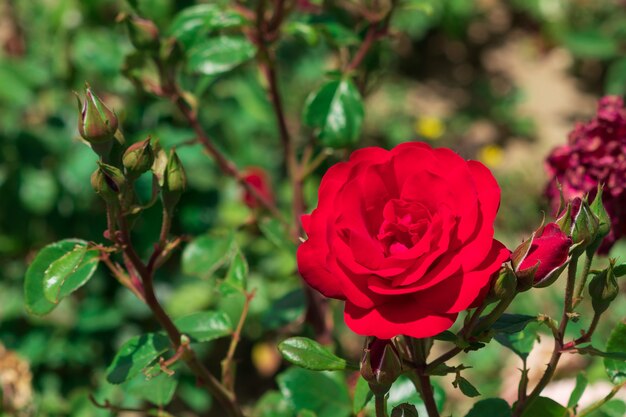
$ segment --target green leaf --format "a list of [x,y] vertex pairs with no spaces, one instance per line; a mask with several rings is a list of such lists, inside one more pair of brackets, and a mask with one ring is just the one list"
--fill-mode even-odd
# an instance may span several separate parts
[[304,409],[305,410],[300,410],[297,415],[297,417],[316,417],[316,413],[310,410]]
[[464,395],[471,398],[474,397],[481,395],[479,391],[466,379],[460,376],[458,376],[455,381],[456,381],[458,387]]
[[433,337],[435,340],[451,342],[456,342],[458,338],[457,335],[452,332],[448,330],[447,330],[438,334]]
[[273,303],[270,308],[265,311],[262,317],[261,322],[264,328],[270,330],[274,330],[282,327],[295,321],[305,313],[306,299],[304,292],[301,287],[294,290],[286,294]]
[[584,346],[578,346],[576,349],[577,352],[581,354],[587,354],[593,356],[597,356],[623,362],[626,361],[626,351],[618,351],[608,352],[602,351],[590,345]]
[[626,403],[620,400],[611,400],[606,403],[596,410],[588,415],[588,417],[624,417],[626,414]]
[[24,286],[24,292],[26,308],[30,314],[39,315],[44,315],[52,311],[57,305],[46,298],[44,291],[44,281],[46,276],[46,272],[53,263],[74,250],[77,246],[86,247],[87,242],[76,239],[67,239],[49,245],[43,248],[37,255],[26,271]]
[[186,246],[182,254],[182,267],[183,273],[204,278],[210,277],[214,272],[228,261],[231,257],[235,247],[234,242],[234,233],[223,236],[205,235],[197,238]]
[[521,417],[565,417],[569,415],[567,409],[558,403],[551,399],[546,397],[537,397],[531,404],[524,412]]
[[343,374],[338,372],[318,372],[292,367],[278,376],[277,381],[280,390],[290,405],[296,410],[310,410],[316,413],[318,417],[349,417],[352,409],[347,386]]
[[317,137],[324,146],[335,148],[340,148],[355,144],[360,136],[364,114],[364,107],[360,94],[352,81],[348,78],[329,81],[309,96],[305,105],[303,120],[304,124],[314,129]]
[[619,278],[626,275],[626,263],[621,263],[623,264],[618,265],[613,268],[613,270],[615,277]]
[[180,332],[188,336],[195,342],[206,342],[230,335],[232,334],[232,325],[228,316],[224,313],[220,311],[209,311],[196,313],[176,319],[174,322]]
[[222,295],[228,295],[234,293],[234,292],[245,293],[247,285],[248,265],[246,260],[240,250],[236,250],[236,252],[228,271],[225,279],[220,285],[219,289]]
[[512,413],[511,407],[509,405],[506,401],[500,398],[491,398],[479,401],[472,406],[472,408],[465,417],[511,417]]
[[[604,359],[604,366],[609,377],[613,384],[620,384],[626,382],[626,359],[624,358],[621,360],[610,358]],[[615,352],[626,353],[626,322],[619,322],[610,334],[607,344],[607,352]]]
[[411,404],[407,403],[403,403],[395,407],[394,407],[391,413],[391,417],[419,417],[415,406]]
[[77,245],[74,249],[52,263],[44,274],[44,294],[47,299],[54,304],[58,304],[62,298],[67,296],[85,284],[91,277],[97,268],[99,261],[99,250],[88,250],[86,245]]
[[131,394],[158,406],[166,406],[171,402],[178,384],[177,374],[171,376],[161,371],[157,376],[148,377],[140,373],[123,385],[124,390]]
[[576,382],[575,387],[573,391],[570,396],[568,403],[568,408],[572,408],[577,405],[585,390],[587,386],[588,382],[587,377],[582,373],[578,373],[576,378]]
[[588,30],[586,31],[574,31],[567,34],[564,40],[564,44],[576,57],[596,59],[608,59],[618,54],[618,47],[617,43],[613,38],[595,30]]
[[521,331],[529,324],[537,321],[536,316],[523,315],[515,314],[509,314],[505,313],[500,316],[493,325],[491,328],[497,332],[506,333],[516,333]]
[[354,391],[353,408],[353,412],[355,415],[359,413],[373,397],[373,392],[371,391],[367,382],[363,377],[359,376]]
[[212,31],[242,26],[247,22],[242,16],[234,11],[224,9],[216,4],[203,4],[186,8],[176,15],[169,29],[169,35],[178,39],[182,44],[188,48],[210,32]]
[[243,36],[228,36],[225,35],[208,39],[201,42],[197,42],[189,52],[189,57],[188,66],[191,71],[207,75],[218,75],[229,71],[239,65],[252,58],[256,52],[256,48],[248,39]]
[[107,381],[113,384],[120,384],[134,377],[140,373],[169,349],[170,343],[167,337],[160,333],[147,333],[130,339],[120,348],[107,370]]
[[494,338],[498,342],[511,350],[523,359],[527,358],[533,347],[536,339],[537,327],[532,325],[526,327],[521,331],[514,333],[497,333]]
[[360,40],[358,36],[351,30],[345,26],[335,21],[326,21],[315,25],[322,33],[329,42],[334,45],[340,47],[350,46],[359,44]]
[[347,366],[346,361],[333,354],[317,342],[305,337],[292,337],[279,343],[278,349],[284,358],[288,361],[303,368],[318,371],[344,370]]
[[267,391],[260,399],[255,406],[254,412],[251,414],[255,417],[293,417],[295,414],[291,405],[279,391]]
[[259,222],[259,227],[264,236],[277,247],[286,249],[295,252],[296,247],[288,236],[288,232],[279,220],[274,218],[266,218]]

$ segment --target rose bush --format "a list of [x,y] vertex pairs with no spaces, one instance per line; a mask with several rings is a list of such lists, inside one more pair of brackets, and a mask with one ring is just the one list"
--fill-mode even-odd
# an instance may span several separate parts
[[301,219],[309,239],[299,247],[297,255],[300,273],[310,285],[328,297],[345,300],[345,322],[357,334],[388,338],[401,334],[415,337],[430,337],[451,327],[459,312],[480,303],[488,290],[491,278],[509,257],[509,251],[494,238],[493,223],[500,203],[500,189],[490,171],[478,161],[466,161],[449,149],[433,149],[425,143],[404,143],[389,151],[374,147],[355,151],[347,162],[337,164],[327,171],[320,185],[318,207],[310,214]]

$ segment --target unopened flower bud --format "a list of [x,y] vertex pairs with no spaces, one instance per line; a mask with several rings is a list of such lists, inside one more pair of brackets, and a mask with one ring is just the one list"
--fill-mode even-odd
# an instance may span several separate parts
[[[250,167],[243,172],[243,178],[245,182],[255,189],[258,194],[266,200],[273,203],[274,199],[270,182],[266,173],[263,169],[256,167]],[[261,205],[255,196],[250,191],[246,190],[244,196],[244,203],[251,208],[257,208]]]
[[87,84],[85,95],[85,100],[82,104],[77,93],[78,104],[80,113],[79,118],[78,129],[81,136],[88,142],[92,144],[100,144],[112,140],[115,133],[118,127],[118,119],[114,112],[107,107],[91,90]]
[[171,212],[178,202],[182,194],[186,188],[186,175],[182,163],[179,158],[174,149],[172,149],[169,154],[166,167],[165,168],[163,180],[162,195],[163,203],[167,211]]
[[374,337],[368,344],[365,349],[363,358],[361,364],[361,374],[368,383],[372,391],[376,394],[383,394],[389,391],[393,383],[399,376],[402,372],[402,367],[400,357],[391,340],[387,339],[379,339]]
[[521,244],[512,254],[512,263],[515,274],[518,279],[518,291],[525,291],[532,287],[545,287],[553,283],[567,266],[568,256],[572,241],[559,227],[556,223],[550,223],[536,230],[529,239]]
[[509,267],[505,265],[500,271],[491,288],[487,298],[490,303],[502,300],[511,299],[515,294],[517,290],[518,281],[514,271]]
[[580,253],[596,240],[598,234],[600,222],[597,216],[592,212],[586,198],[581,203],[578,213],[575,213],[574,217],[571,237],[573,242],[576,246],[576,250]]
[[126,181],[122,172],[116,167],[100,162],[98,167],[91,177],[91,183],[94,190],[99,195],[108,203],[113,203],[118,201],[118,196],[123,190]]
[[590,205],[590,210],[598,220],[598,227],[595,240],[590,244],[587,250],[591,254],[597,250],[606,236],[611,232],[611,220],[605,208],[602,200],[603,196],[603,186],[598,186],[595,198]]
[[130,146],[125,152],[122,159],[123,164],[129,175],[136,177],[149,170],[154,162],[154,153],[150,143],[150,138],[147,138]]
[[595,314],[602,314],[609,306],[612,301],[616,298],[619,293],[619,288],[614,271],[614,265],[615,261],[611,258],[608,268],[595,275],[590,282],[588,288]]
[[139,50],[154,51],[158,50],[160,44],[159,37],[159,31],[155,24],[152,21],[135,16],[127,15],[122,15],[120,19],[124,21],[128,29],[130,40],[134,47]]

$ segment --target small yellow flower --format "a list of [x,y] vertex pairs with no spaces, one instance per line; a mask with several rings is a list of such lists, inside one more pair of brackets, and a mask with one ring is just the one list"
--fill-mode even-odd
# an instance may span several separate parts
[[496,145],[487,145],[482,148],[479,152],[478,158],[482,162],[489,167],[492,168],[499,166],[503,160],[503,150],[500,146]]
[[415,130],[417,134],[427,139],[434,140],[438,139],[444,134],[445,130],[445,126],[442,120],[436,117],[428,116],[418,118],[415,124]]

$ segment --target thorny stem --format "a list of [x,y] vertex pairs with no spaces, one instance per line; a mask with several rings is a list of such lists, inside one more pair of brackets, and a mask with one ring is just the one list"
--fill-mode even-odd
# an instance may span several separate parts
[[586,332],[582,335],[576,339],[563,345],[562,351],[568,350],[574,348],[579,344],[587,342],[590,340],[599,322],[601,315],[602,314],[594,313],[591,324]]
[[129,278],[121,269],[118,265],[112,262],[109,256],[109,254],[101,251],[100,259],[109,269],[113,275],[122,285],[130,290],[138,298],[142,301],[145,302],[144,296],[141,290],[134,285]]
[[[483,304],[475,310],[466,325],[459,331],[459,335],[464,339],[468,339],[472,335],[474,328],[478,322],[481,314],[483,312],[487,305]],[[432,371],[438,366],[444,363],[448,360],[454,357],[458,354],[463,351],[463,348],[457,346],[444,353],[435,359],[425,367],[425,372],[428,373]]]
[[584,417],[589,415],[593,412],[598,409],[614,397],[622,388],[626,386],[626,382],[621,383],[621,384],[614,386],[607,396],[600,400],[592,404],[586,408],[580,411],[577,415],[577,417]]
[[572,309],[572,302],[577,271],[578,256],[573,256],[568,269],[568,273],[562,318],[559,326],[557,336],[554,341],[554,347],[551,358],[541,379],[529,395],[524,399],[518,401],[513,413],[513,417],[518,417],[522,415],[525,409],[539,396],[542,391],[548,384],[552,378],[555,372],[562,353],[563,341],[566,329]]
[[241,337],[241,333],[249,311],[250,304],[255,295],[256,291],[252,290],[251,292],[245,294],[245,300],[239,320],[235,330],[232,335],[229,347],[225,358],[222,362],[222,382],[226,388],[233,392],[234,392],[234,365],[233,360],[236,349]]
[[416,389],[420,394],[424,403],[429,417],[439,417],[439,413],[435,402],[434,395],[430,381],[430,377],[425,371],[424,369],[419,369],[414,372],[410,372],[408,376],[413,383]]
[[[174,348],[178,349],[181,345],[181,333],[164,310],[157,298],[154,290],[153,279],[154,271],[152,267],[148,268],[140,258],[133,247],[125,217],[119,213],[117,221],[120,229],[119,239],[122,249],[127,258],[139,275],[142,281],[144,289],[145,302],[150,309],[161,326],[166,332]],[[230,417],[243,417],[243,413],[235,401],[233,393],[228,390],[217,380],[197,357],[194,351],[189,349],[188,354],[183,356],[185,361],[190,369],[206,386],[209,392],[222,406]]]
[[159,250],[163,250],[166,244],[168,235],[171,227],[172,218],[171,213],[169,213],[164,204],[163,206],[162,215],[162,222],[158,246]]
[[102,404],[97,401],[93,394],[89,394],[89,399],[96,408],[105,409],[115,413],[127,412],[136,413],[145,413],[149,410],[146,408],[135,408],[121,407],[111,404],[110,400],[105,400]]

